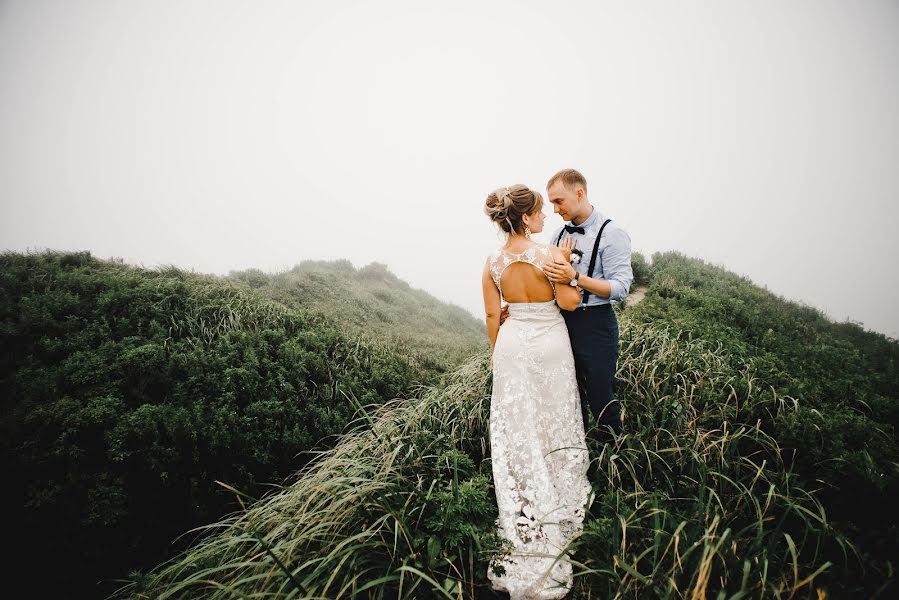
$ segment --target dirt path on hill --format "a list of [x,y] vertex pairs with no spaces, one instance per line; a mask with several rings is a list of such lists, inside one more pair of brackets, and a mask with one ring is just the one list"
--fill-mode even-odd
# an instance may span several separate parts
[[627,296],[626,301],[627,306],[633,306],[637,304],[644,299],[646,292],[648,288],[644,286],[637,286],[631,290],[630,294]]

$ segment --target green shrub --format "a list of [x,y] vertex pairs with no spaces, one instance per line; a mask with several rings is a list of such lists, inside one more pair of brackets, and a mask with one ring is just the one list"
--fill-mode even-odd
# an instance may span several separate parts
[[[710,342],[686,337],[660,324],[643,324],[624,316],[621,323],[622,358],[619,364],[619,395],[624,407],[625,435],[603,445],[589,437],[595,496],[581,535],[574,540],[575,583],[571,597],[685,598],[720,597],[867,597],[892,580],[878,561],[865,562],[847,531],[833,524],[816,495],[818,484],[803,484],[784,456],[785,450],[756,417],[766,413],[773,420],[803,419],[802,405],[758,383],[756,370]],[[134,575],[118,596],[135,598],[332,597],[401,598],[492,597],[486,577],[489,560],[505,550],[493,527],[496,515],[488,439],[490,379],[487,356],[482,354],[418,398],[376,407],[355,429],[279,491],[209,528],[218,533],[150,573]]]
[[338,325],[314,309],[288,308],[251,290],[265,287],[270,280],[257,271],[245,272],[246,287],[219,278],[189,273],[170,267],[146,270],[95,259],[88,253],[4,253],[0,259],[0,391],[4,400],[0,424],[3,472],[7,491],[2,497],[17,550],[10,568],[21,582],[40,582],[43,595],[84,596],[96,591],[96,580],[120,577],[131,569],[153,565],[190,541],[171,542],[186,530],[210,522],[240,506],[217,480],[258,496],[302,467],[313,452],[329,447],[356,411],[348,398],[372,404],[403,396],[441,375],[457,351],[448,344],[444,357],[427,363],[394,343]]
[[633,252],[631,255],[631,264],[634,277],[633,281],[633,285],[645,286],[649,284],[652,276],[652,270],[645,257],[640,252]]
[[422,290],[414,289],[391,273],[385,264],[375,262],[356,270],[348,260],[333,261],[305,261],[285,272],[262,275],[256,270],[230,272],[228,279],[252,286],[262,294],[288,307],[314,311],[327,317],[344,331],[401,347],[418,364],[430,369],[444,371],[487,347],[487,337],[483,321],[479,321],[462,308],[439,301]]

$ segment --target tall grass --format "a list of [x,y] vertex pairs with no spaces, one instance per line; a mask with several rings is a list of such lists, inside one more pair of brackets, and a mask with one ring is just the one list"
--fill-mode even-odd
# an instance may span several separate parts
[[[751,362],[735,370],[721,349],[662,328],[633,321],[622,314],[618,396],[623,402],[625,433],[610,441],[588,432],[595,496],[582,534],[574,540],[575,583],[571,598],[823,598],[829,593],[876,593],[890,581],[866,582],[857,576],[855,548],[830,523],[813,490],[800,487],[783,458],[784,451],[765,429],[778,414],[798,410],[800,403],[757,381]],[[493,597],[486,580],[487,563],[504,548],[494,533],[496,510],[490,473],[488,428],[490,381],[486,355],[479,355],[415,399],[365,407],[335,448],[321,453],[285,487],[223,520],[195,532],[206,536],[189,550],[148,574],[137,574],[116,596],[139,598],[450,598]]]

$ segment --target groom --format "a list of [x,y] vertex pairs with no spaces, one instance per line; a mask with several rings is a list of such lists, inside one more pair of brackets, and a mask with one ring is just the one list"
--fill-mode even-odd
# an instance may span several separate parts
[[[576,285],[581,292],[581,302],[574,311],[562,311],[569,333],[581,396],[585,430],[590,430],[591,424],[608,425],[618,434],[622,429],[619,404],[614,398],[616,364],[619,345],[617,320],[611,302],[626,299],[633,278],[630,237],[623,229],[593,206],[587,199],[587,184],[583,174],[573,169],[565,169],[555,174],[547,183],[547,193],[556,213],[569,222],[553,234],[551,243],[558,245],[568,237],[575,243],[575,249],[580,251],[580,260],[573,264],[557,262],[544,265],[544,272],[553,283]],[[594,418],[588,419],[587,404]]]

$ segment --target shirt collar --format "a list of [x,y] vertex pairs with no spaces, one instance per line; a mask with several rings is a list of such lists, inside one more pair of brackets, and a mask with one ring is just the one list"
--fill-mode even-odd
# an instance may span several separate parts
[[[583,222],[577,226],[582,227],[586,230],[594,225],[600,217],[599,210],[594,206],[592,211],[589,217]],[[573,226],[574,225],[573,221],[568,223]]]

